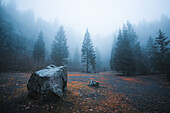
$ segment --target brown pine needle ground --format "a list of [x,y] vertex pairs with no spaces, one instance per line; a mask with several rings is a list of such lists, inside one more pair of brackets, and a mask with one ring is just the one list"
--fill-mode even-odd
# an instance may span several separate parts
[[[31,74],[27,73],[0,73],[0,109],[1,113],[16,113],[20,112],[37,113],[37,112],[48,113],[55,112],[53,113],[82,112],[117,112],[129,113],[152,112],[170,112],[170,103],[170,91],[167,87],[169,87],[168,83],[166,83],[166,88],[163,88],[165,81],[163,83],[163,76],[145,76],[129,77],[117,76],[117,73],[109,72],[105,72],[92,74],[88,74],[76,72],[70,72],[68,75],[68,90],[65,94],[63,98],[59,99],[60,98],[55,98],[54,100],[46,101],[32,100],[27,97],[27,83]],[[94,80],[100,83],[99,87],[89,87],[88,84],[89,80]]]

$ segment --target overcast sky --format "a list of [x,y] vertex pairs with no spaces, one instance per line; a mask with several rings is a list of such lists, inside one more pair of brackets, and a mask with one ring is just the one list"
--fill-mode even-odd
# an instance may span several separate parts
[[30,9],[34,11],[36,17],[40,17],[44,19],[45,20],[53,22],[56,18],[58,20],[60,24],[73,28],[73,30],[81,34],[84,33],[87,27],[92,34],[99,34],[103,36],[104,36],[108,35],[112,33],[117,29],[122,26],[123,22],[126,22],[126,20],[130,20],[131,23],[136,24],[141,21],[143,20],[150,21],[154,21],[155,19],[159,20],[162,14],[166,15],[166,16],[170,17],[170,0],[16,0],[17,2],[17,8],[21,11],[29,10]]

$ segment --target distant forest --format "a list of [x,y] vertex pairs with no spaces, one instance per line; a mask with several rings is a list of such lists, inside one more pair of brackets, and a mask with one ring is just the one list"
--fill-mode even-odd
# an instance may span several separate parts
[[30,11],[21,12],[16,9],[15,1],[11,1],[5,5],[0,0],[0,67],[0,71],[21,72],[25,72],[34,71],[52,63],[58,66],[63,65],[67,65],[69,71],[80,71],[89,72],[114,70],[121,72],[125,75],[134,74],[142,74],[159,73],[168,74],[170,69],[170,39],[170,18],[164,15],[162,16],[160,20],[156,20],[152,22],[143,21],[136,25],[134,25],[128,21],[124,23],[122,28],[115,32],[114,33],[114,29],[112,35],[105,38],[97,37],[91,37],[89,28],[85,32],[85,33],[80,36],[73,32],[72,32],[71,28],[68,28],[59,24],[57,20],[55,22],[51,23],[41,19],[42,18],[35,19],[34,13]]

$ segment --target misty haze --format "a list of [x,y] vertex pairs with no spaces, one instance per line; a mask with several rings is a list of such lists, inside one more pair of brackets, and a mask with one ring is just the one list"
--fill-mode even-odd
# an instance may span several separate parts
[[18,113],[22,112],[31,113],[47,113],[51,112],[58,113],[98,112],[117,113],[140,113],[144,112],[153,113],[170,113],[170,82],[170,0],[77,0],[0,0],[0,102],[0,111],[3,113]]

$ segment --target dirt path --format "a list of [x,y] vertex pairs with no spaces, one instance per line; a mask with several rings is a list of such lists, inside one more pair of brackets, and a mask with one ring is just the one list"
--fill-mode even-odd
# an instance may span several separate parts
[[[8,113],[29,112],[27,113],[38,112],[48,113],[51,112],[119,112],[130,113],[135,112],[133,113],[148,112],[166,112],[166,113],[170,112],[170,90],[164,88],[151,76],[130,77],[126,77],[116,76],[116,73],[111,72],[107,72],[92,74],[87,74],[72,72],[68,73],[68,90],[62,99],[55,99],[49,102],[42,102],[34,100],[27,99],[27,90],[26,85],[31,74],[19,73],[0,73],[0,109],[1,113]],[[87,86],[88,82],[90,79],[98,81],[100,83],[100,87],[96,88]]]

